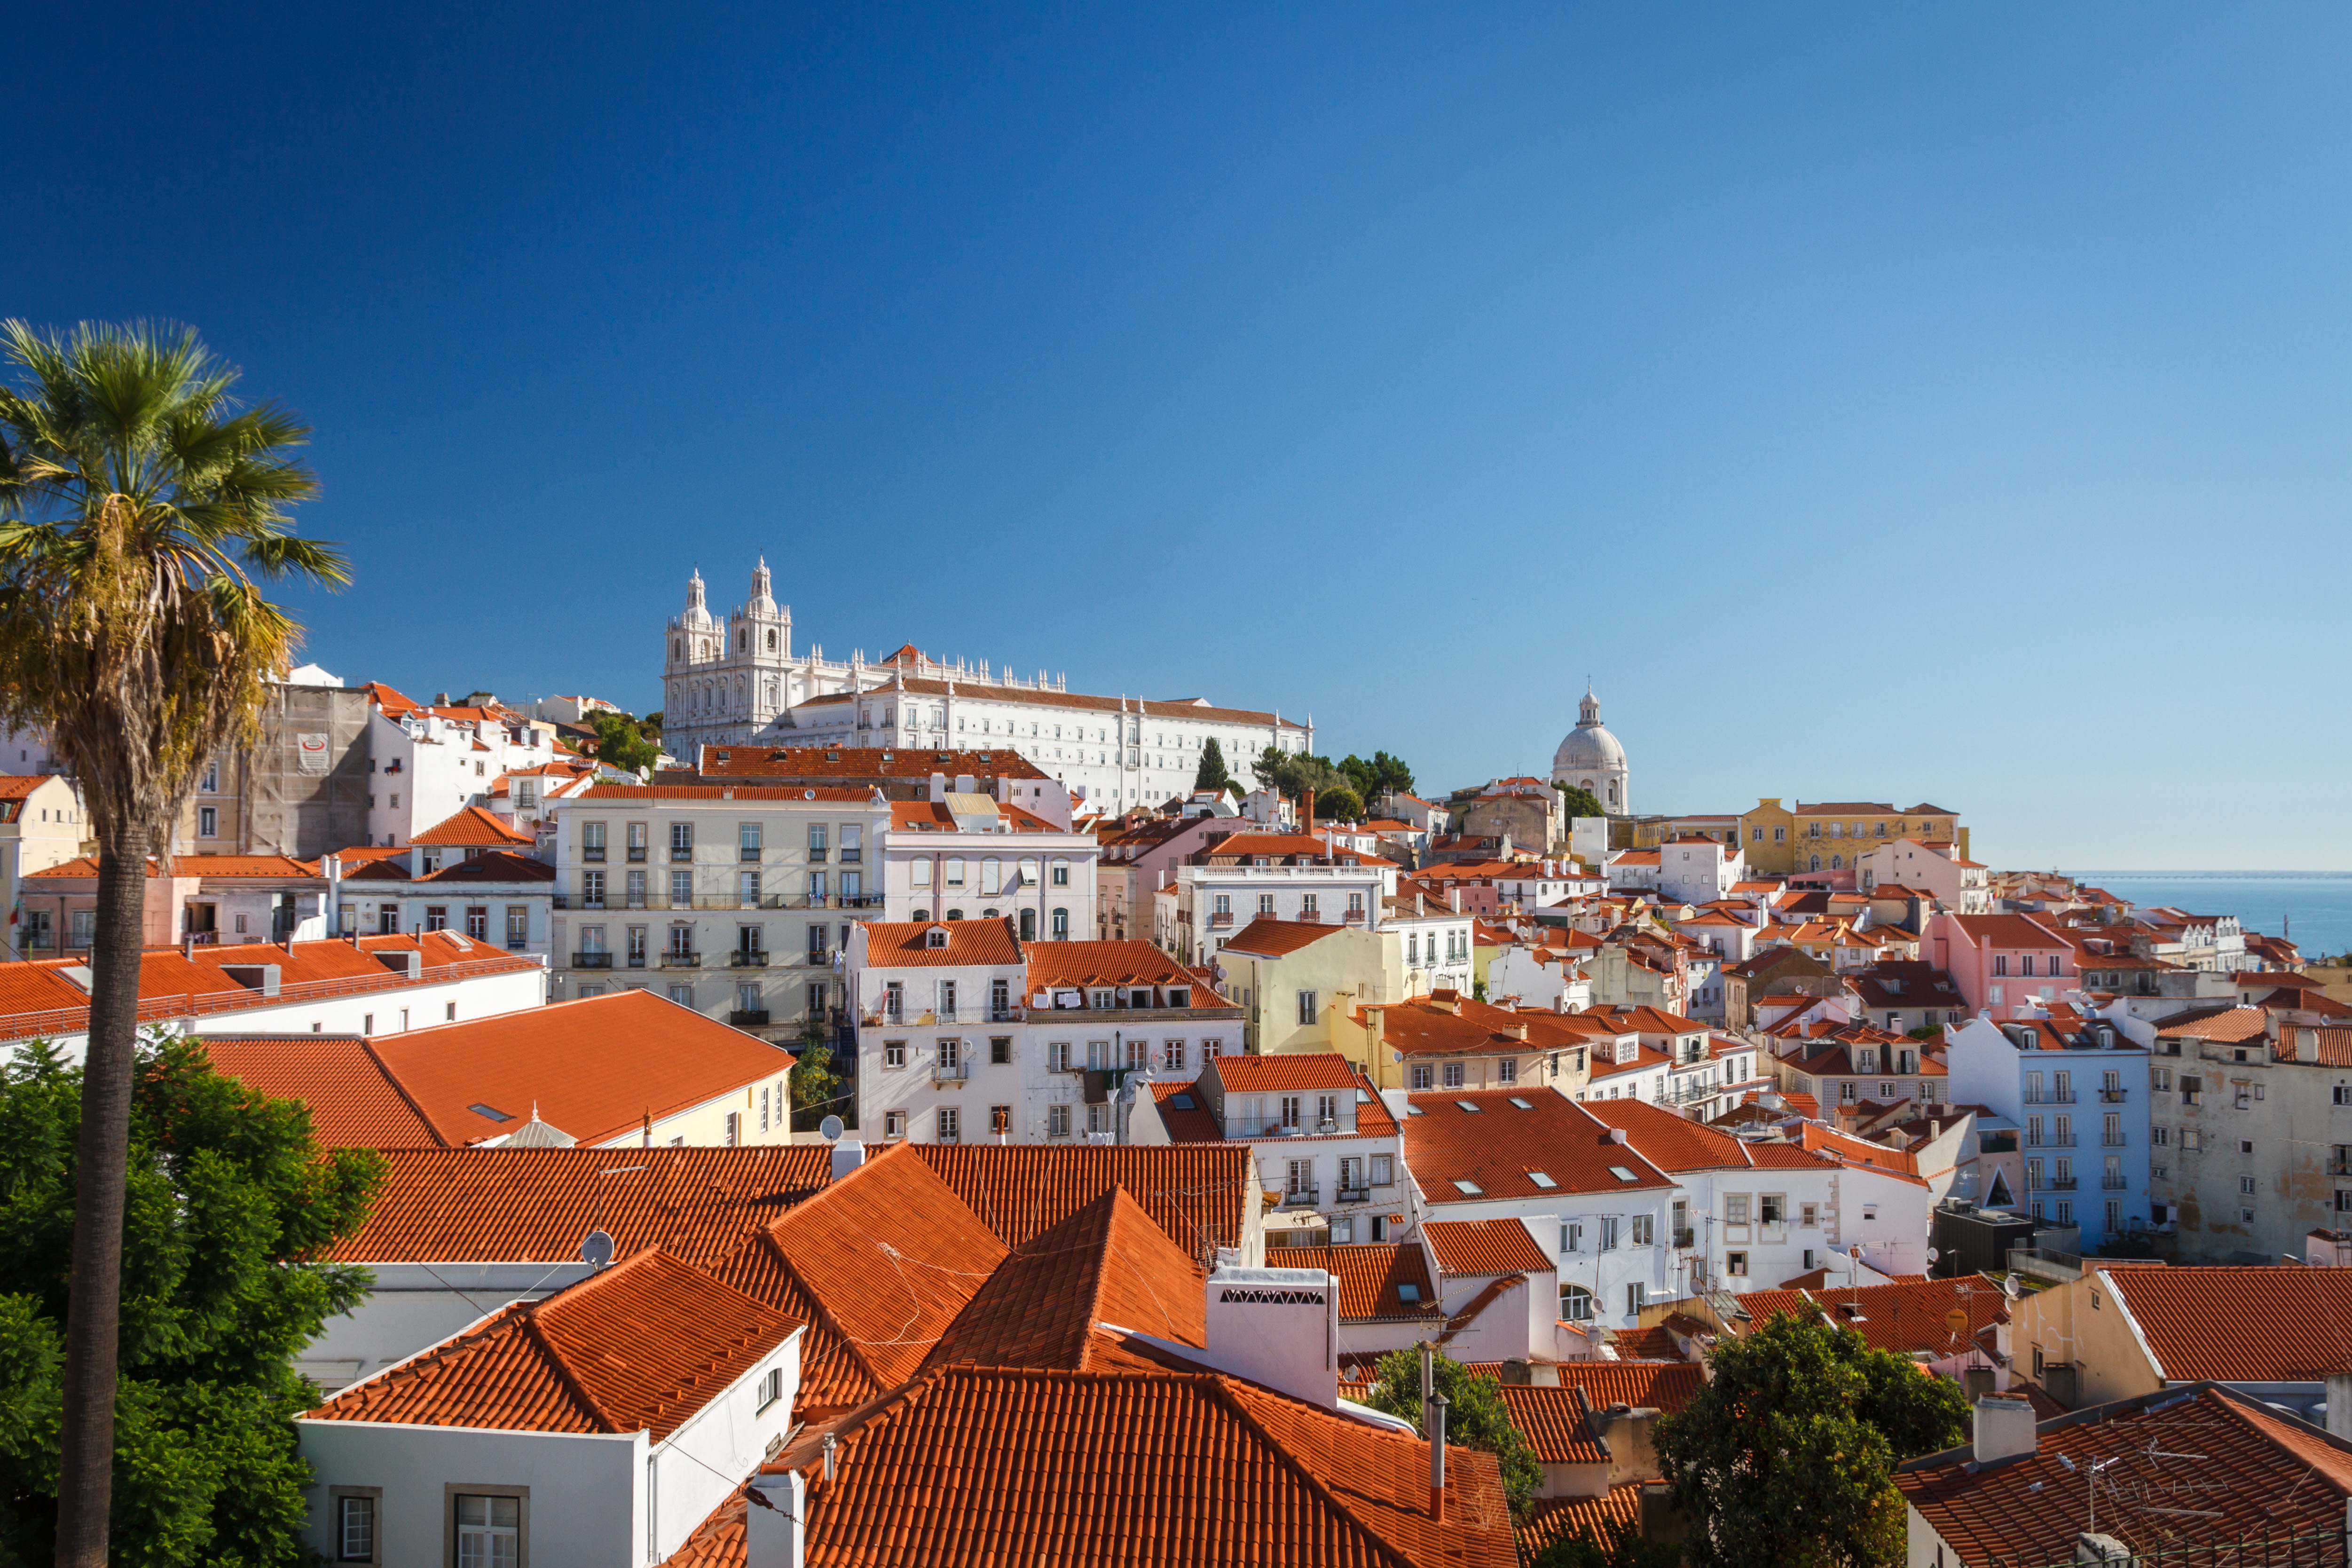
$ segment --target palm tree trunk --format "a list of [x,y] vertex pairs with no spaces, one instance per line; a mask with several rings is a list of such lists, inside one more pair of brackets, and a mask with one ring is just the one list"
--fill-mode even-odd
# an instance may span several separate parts
[[63,1390],[63,1430],[55,1560],[59,1568],[104,1568],[107,1562],[118,1354],[118,1326],[131,1100],[134,1077],[148,835],[142,826],[109,826],[101,834],[91,972],[91,1001],[79,1140],[72,1269]]

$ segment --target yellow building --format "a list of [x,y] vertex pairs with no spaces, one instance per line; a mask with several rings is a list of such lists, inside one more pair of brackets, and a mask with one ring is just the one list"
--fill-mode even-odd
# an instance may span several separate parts
[[1383,1002],[1402,998],[1406,983],[1400,947],[1379,933],[1343,925],[1277,921],[1262,917],[1239,932],[1217,952],[1224,993],[1243,1005],[1245,1049],[1255,1054],[1333,1050],[1330,1021],[1364,1001]]
[[1580,1015],[1507,1010],[1442,991],[1400,1003],[1362,1005],[1329,1014],[1330,1047],[1363,1068],[1378,1089],[1419,1092],[1544,1088],[1578,1099],[1590,1083],[1590,1052],[1600,1041],[1612,1044],[1619,1030]]
[[1739,817],[1740,846],[1751,870],[1779,874],[1851,868],[1859,854],[1898,838],[1910,837],[1925,842],[1954,842],[1962,859],[1970,858],[1969,832],[1953,812],[1927,803],[1902,809],[1882,803],[1832,802],[1784,805],[1780,797],[1762,797],[1756,807]]

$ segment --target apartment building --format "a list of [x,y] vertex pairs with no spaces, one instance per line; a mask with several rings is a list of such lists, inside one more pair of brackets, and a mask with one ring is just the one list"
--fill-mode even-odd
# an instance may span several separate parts
[[891,821],[889,802],[870,789],[656,784],[644,785],[603,784],[549,806],[556,826],[552,948],[557,996],[592,995],[620,988],[653,988],[678,1004],[774,1040],[790,1040],[810,1024],[834,1024],[839,1001],[836,955],[848,949],[858,923],[879,916],[884,902],[876,855]]
[[1088,940],[1097,932],[1097,841],[1092,834],[1069,831],[1027,808],[967,787],[977,782],[967,776],[950,783],[935,773],[928,800],[890,802],[889,824],[881,840],[878,889],[884,897],[883,918],[897,921],[1010,919],[1024,942]]
[[1980,1017],[1946,1032],[1950,1098],[1955,1103],[1981,1106],[2021,1127],[2024,1191],[2016,1195],[2034,1218],[2053,1226],[2079,1226],[2079,1252],[2088,1255],[2107,1240],[2147,1228],[2151,1222],[2151,1058],[2149,1047],[2116,1021],[2062,1006],[2042,1016],[1998,1022]]
[[25,877],[72,861],[95,847],[78,786],[61,775],[44,773],[0,775],[0,907],[9,911],[6,948],[0,960],[16,961],[58,954],[70,936],[79,934],[80,950],[89,947],[89,916],[79,932],[47,900],[26,900]]
[[1246,833],[1225,837],[1192,854],[1155,893],[1155,941],[1183,963],[1209,963],[1237,929],[1262,916],[1302,923],[1336,923],[1379,930],[1383,917],[1382,900],[1395,893],[1396,867],[1383,859],[1330,847],[1321,840],[1303,834]]
[[1939,912],[1930,917],[1924,936],[1927,952],[1919,955],[1951,976],[1971,1015],[1983,1011],[1996,1021],[2032,1016],[2079,988],[2081,982],[2074,944],[2063,934],[2032,917],[2013,914],[1971,915]]
[[1183,967],[1150,944],[1137,942],[1024,942],[1013,918],[874,923],[855,927],[845,957],[844,980],[857,1032],[857,1125],[866,1139],[930,1143],[1111,1142],[1117,1137],[1121,1086],[1131,1074],[1190,1080],[1208,1059],[1241,1051],[1240,1009],[1217,993],[1209,977]]

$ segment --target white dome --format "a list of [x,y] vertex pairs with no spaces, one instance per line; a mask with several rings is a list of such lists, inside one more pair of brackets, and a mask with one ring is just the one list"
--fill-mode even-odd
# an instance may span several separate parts
[[1572,773],[1597,773],[1625,770],[1626,763],[1622,746],[1609,730],[1596,723],[1591,726],[1579,725],[1562,741],[1554,756],[1553,771],[1556,777]]

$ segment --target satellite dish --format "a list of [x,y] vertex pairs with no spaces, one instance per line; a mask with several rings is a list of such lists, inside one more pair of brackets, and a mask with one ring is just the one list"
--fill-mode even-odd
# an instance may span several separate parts
[[599,1228],[591,1232],[584,1237],[580,1249],[580,1257],[593,1268],[600,1269],[611,1262],[614,1252],[614,1238],[606,1232]]
[[1931,1264],[1938,1260],[1940,1257],[1939,1249],[1930,1247],[1926,1253],[1926,1258]]
[[816,794],[814,788],[804,789],[804,799],[814,801],[816,797]]
[[829,1142],[837,1142],[845,1131],[844,1123],[837,1115],[826,1115],[820,1123],[819,1131],[822,1137]]

